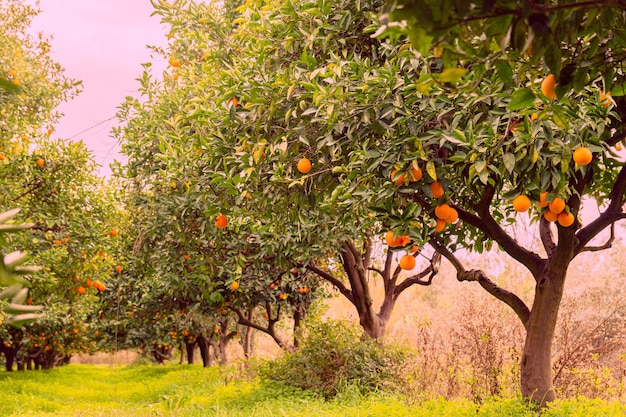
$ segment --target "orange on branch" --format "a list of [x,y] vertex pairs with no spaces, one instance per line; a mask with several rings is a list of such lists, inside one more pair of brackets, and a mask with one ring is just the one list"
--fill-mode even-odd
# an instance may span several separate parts
[[82,295],[86,293],[86,289],[82,286],[80,286],[77,288],[77,292]]
[[559,215],[555,213],[548,209],[548,210],[545,211],[543,215],[545,219],[549,222],[553,222],[557,221],[558,216]]
[[411,182],[415,182],[419,181],[423,177],[423,173],[420,167],[411,167],[411,169],[409,172],[409,181]]
[[548,206],[550,211],[556,214],[560,213],[564,210],[566,205],[564,200],[558,197],[557,197],[551,202],[550,202]]
[[446,223],[451,223],[449,224],[455,223],[458,219],[459,216],[457,210],[453,208],[450,208],[450,212],[449,216],[445,219],[444,219]]
[[122,266],[118,265],[115,267],[115,271],[118,273],[121,273],[123,269]]
[[404,185],[405,175],[404,173],[397,175],[399,170],[398,169],[394,169],[391,174],[391,180],[398,186]]
[[573,159],[576,164],[583,166],[590,164],[593,158],[593,154],[592,153],[588,148],[584,147],[579,147],[574,151],[573,155]]
[[238,281],[233,281],[230,286],[230,289],[234,291],[235,291],[239,288],[239,284]]
[[554,75],[552,74],[551,74],[544,78],[544,79],[541,84],[541,90],[544,96],[551,99],[556,99],[557,95],[555,91],[556,80]]
[[574,215],[572,213],[564,212],[560,212],[562,213],[558,214],[557,220],[560,225],[564,227],[568,227],[572,225],[574,223],[575,219]]
[[444,191],[441,182],[436,181],[430,184],[431,191],[433,198],[439,198],[443,196],[444,195]]
[[446,223],[445,220],[441,219],[437,219],[435,230],[436,232],[440,232],[444,230],[445,228]]
[[36,164],[38,167],[42,167],[45,166],[45,160],[41,158],[40,158],[36,160]]
[[451,207],[447,204],[441,204],[435,208],[435,214],[437,218],[442,219],[444,220],[450,216],[451,212]]
[[548,206],[548,202],[546,200],[548,193],[547,191],[540,193],[540,199],[537,203],[537,206],[541,208],[547,207]]
[[518,212],[525,212],[530,208],[531,204],[531,202],[529,198],[525,195],[520,195],[516,197],[515,197],[513,201],[513,205],[514,209]]
[[301,158],[298,162],[297,164],[297,168],[299,172],[303,174],[307,174],[311,170],[312,166],[311,162],[309,159],[305,158]]
[[226,228],[228,224],[228,220],[226,216],[222,214],[221,214],[217,216],[215,220],[215,226],[220,229]]
[[399,265],[401,269],[407,270],[411,270],[415,267],[416,263],[414,256],[410,255],[404,255],[400,260]]

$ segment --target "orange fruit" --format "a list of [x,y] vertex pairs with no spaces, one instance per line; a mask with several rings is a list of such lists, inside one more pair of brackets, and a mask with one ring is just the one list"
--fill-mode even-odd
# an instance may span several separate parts
[[548,209],[548,210],[545,211],[543,215],[545,219],[549,222],[553,222],[557,221],[558,216],[559,215],[555,213]]
[[423,176],[423,173],[420,167],[412,167],[410,171],[409,172],[409,181],[412,182],[416,182],[420,180]]
[[538,119],[538,114],[536,113],[532,113],[530,117],[530,121],[532,122]]
[[593,158],[593,154],[592,153],[588,148],[584,147],[579,147],[574,151],[573,155],[573,159],[576,164],[583,166],[590,164]]
[[287,294],[283,293],[281,293],[280,292],[279,297],[281,300],[285,300],[287,298]]
[[312,165],[309,159],[305,158],[301,158],[298,162],[297,164],[297,168],[300,173],[305,174],[311,171]]
[[557,220],[560,225],[564,227],[568,227],[572,225],[574,223],[575,219],[574,215],[572,213],[564,212],[560,212],[562,213],[558,214]]
[[407,270],[411,270],[415,267],[416,263],[416,262],[415,258],[411,255],[404,255],[400,260],[399,265],[401,269]]
[[441,219],[437,219],[437,224],[436,222],[435,230],[436,232],[440,232],[444,230],[445,228],[446,223],[445,220]]
[[239,284],[238,281],[233,281],[230,286],[230,289],[234,291],[235,291],[239,288]]
[[437,218],[445,220],[447,218],[451,215],[451,209],[449,205],[445,204],[441,204],[435,208],[435,214]]
[[530,207],[531,203],[530,199],[526,196],[524,195],[520,195],[516,197],[515,197],[513,201],[513,205],[514,209],[518,212],[523,212],[527,211]]
[[119,234],[118,233],[117,229],[113,228],[110,232],[110,236],[115,237]]
[[234,98],[231,98],[230,103],[230,105],[231,103],[233,107],[238,107],[239,102],[237,97],[233,97]]
[[0,153],[0,161],[2,161],[6,159],[6,156],[2,153]]
[[91,287],[93,285],[93,281],[89,279],[87,279],[86,282],[86,286]]
[[36,165],[39,167],[43,167],[45,164],[45,160],[41,158],[40,158],[36,160]]
[[12,80],[13,85],[18,86],[22,83],[19,81],[20,80],[16,78]]
[[450,213],[448,217],[446,218],[445,219],[445,223],[449,223],[451,224],[457,221],[459,216],[457,210],[453,208],[450,208]]
[[180,62],[179,60],[174,58],[170,58],[169,62],[172,67],[176,67],[175,68],[180,66]]
[[557,95],[555,91],[556,80],[554,75],[552,74],[551,74],[544,78],[544,79],[541,84],[541,90],[544,96],[551,99],[556,99]]
[[601,90],[600,93],[600,98],[599,96],[600,101],[605,108],[609,106],[612,102],[612,96],[611,92],[606,92],[606,94],[604,90]]
[[418,245],[414,245],[410,250],[410,253],[414,253],[419,252],[419,247]]
[[[623,143],[619,142],[615,144],[615,147],[616,151],[621,151],[622,149],[622,144]],[[0,160],[2,159],[1,157]]]
[[86,293],[86,289],[82,286],[80,286],[77,288],[77,292],[82,295]]
[[556,214],[558,214],[562,212],[565,208],[565,204],[564,200],[558,197],[557,197],[551,202],[550,202],[548,206],[550,211]]
[[405,174],[403,173],[398,176],[397,177],[398,169],[394,169],[391,174],[391,180],[398,186],[400,186],[404,184]]
[[437,181],[434,182],[430,184],[431,191],[433,198],[439,198],[443,196],[444,195],[444,191],[441,183]]
[[115,271],[118,273],[121,273],[123,269],[122,266],[118,265],[115,267]]
[[548,192],[546,191],[547,192],[542,192],[540,195],[540,199],[537,203],[537,206],[541,208],[547,207],[548,206],[548,202],[547,204],[546,200]]
[[221,214],[217,216],[215,222],[215,226],[220,229],[226,228],[228,224],[228,220],[226,216],[222,214]]

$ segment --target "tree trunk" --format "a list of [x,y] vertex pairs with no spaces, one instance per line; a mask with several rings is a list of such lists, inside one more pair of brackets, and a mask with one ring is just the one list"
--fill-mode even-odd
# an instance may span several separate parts
[[198,335],[197,340],[197,341],[204,367],[210,367],[211,365],[210,349],[208,341],[204,335]]
[[[193,343],[185,342],[186,351],[188,364],[190,364],[190,365],[194,363],[195,355],[195,342]],[[182,354],[181,352],[181,356],[182,358]]]
[[552,344],[554,338],[560,304],[565,280],[566,268],[559,268],[558,272],[553,269],[548,272],[548,277],[537,285],[533,304],[529,318],[525,342],[521,362],[521,388],[523,397],[531,399],[542,406],[555,400],[556,396],[553,385],[551,354]]
[[4,350],[5,358],[5,367],[7,372],[9,372],[13,371],[13,366],[16,356],[16,354],[13,349],[6,349]]

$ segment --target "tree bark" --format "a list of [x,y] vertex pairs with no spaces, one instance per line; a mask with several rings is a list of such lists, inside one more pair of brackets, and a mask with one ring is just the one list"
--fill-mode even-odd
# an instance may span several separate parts
[[[194,343],[184,342],[186,350],[188,364],[194,364],[195,356],[195,341]],[[182,352],[181,355],[182,357]]]
[[201,334],[197,336],[197,341],[204,367],[210,367],[211,365],[210,347],[208,341],[205,336]]
[[549,273],[550,277],[544,280],[540,280],[536,287],[534,300],[528,322],[526,337],[521,362],[521,388],[523,397],[535,401],[542,407],[556,399],[556,394],[553,386],[552,363],[552,344],[554,339],[560,303],[562,298],[566,272],[566,267],[553,268]]

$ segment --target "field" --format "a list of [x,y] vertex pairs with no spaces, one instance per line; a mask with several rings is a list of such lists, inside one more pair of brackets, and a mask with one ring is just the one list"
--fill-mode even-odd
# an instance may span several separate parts
[[[452,401],[434,400],[408,406],[401,398],[381,394],[365,397],[358,393],[348,390],[332,401],[323,401],[306,392],[268,386],[255,379],[233,378],[234,368],[203,368],[199,366],[177,365],[156,366],[150,365],[122,366],[88,365],[71,365],[46,372],[0,373],[0,390],[2,397],[0,404],[0,416],[89,416],[126,417],[157,416],[211,416],[236,417],[240,416],[333,417],[337,416],[356,417],[431,417],[435,416],[466,417],[540,416],[522,401],[517,399],[494,399],[478,405],[465,400]],[[541,415],[546,417],[591,416],[626,416],[626,405],[581,398],[577,400],[559,401]]]

